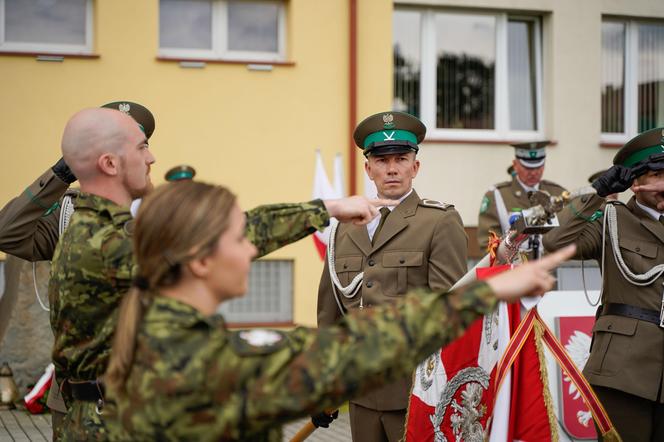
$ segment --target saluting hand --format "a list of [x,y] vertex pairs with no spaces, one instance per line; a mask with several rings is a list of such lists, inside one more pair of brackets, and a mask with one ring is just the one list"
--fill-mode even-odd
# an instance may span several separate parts
[[357,225],[364,225],[368,223],[379,214],[378,208],[385,206],[393,206],[398,204],[399,200],[379,199],[368,199],[362,196],[352,196],[350,197],[323,201],[327,210],[331,217],[335,217],[341,222],[351,222]]
[[549,272],[573,256],[576,250],[576,246],[572,244],[540,259],[536,260],[530,261],[515,268],[488,279],[487,282],[494,291],[496,298],[504,301],[511,302],[515,301],[524,296],[534,296],[543,294],[553,288],[555,281],[555,277]]

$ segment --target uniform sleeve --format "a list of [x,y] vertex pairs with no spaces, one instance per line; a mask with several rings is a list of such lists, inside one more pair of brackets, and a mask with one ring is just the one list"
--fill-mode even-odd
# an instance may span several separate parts
[[436,224],[431,245],[431,252],[429,256],[428,285],[431,290],[440,291],[447,290],[467,272],[467,256],[468,242],[460,215],[456,210],[448,209]]
[[329,223],[329,215],[321,199],[303,203],[265,205],[257,207],[247,212],[246,233],[248,238],[258,249],[257,258],[265,255],[284,246],[292,243],[311,234],[317,230],[323,230]]
[[[211,388],[220,388],[223,392],[214,392],[213,396],[229,400],[223,390],[229,388],[239,389],[243,411],[240,426],[245,436],[275,424],[337,406],[344,401],[408,375],[423,358],[459,336],[473,321],[494,308],[496,301],[488,285],[478,282],[449,294],[437,294],[420,289],[394,303],[347,315],[337,325],[316,330],[299,328],[288,333],[288,344],[268,355],[246,357],[240,367],[235,366],[216,374],[209,384]],[[240,380],[234,387],[229,385],[228,379]],[[237,379],[238,373],[248,373],[242,380]],[[219,413],[225,413],[220,402]]]
[[558,215],[560,227],[555,228],[543,236],[543,245],[547,251],[551,252],[573,243],[577,245],[576,259],[596,259],[600,257],[602,240],[602,214],[604,199],[596,195],[583,195],[572,200]]
[[478,228],[477,235],[479,246],[481,251],[485,251],[487,247],[488,243],[489,232],[492,231],[501,236],[502,231],[495,201],[494,194],[492,191],[487,191],[484,196],[480,207],[480,211],[478,219]]
[[58,226],[60,214],[60,207],[59,202],[69,186],[53,174],[52,169],[49,169],[33,183],[20,195],[11,200],[0,212],[0,250],[30,261],[47,260],[51,259],[59,237]]
[[325,263],[323,271],[321,275],[318,292],[317,313],[318,326],[325,326],[330,325],[337,321],[341,317],[341,313],[335,300],[332,283],[330,279],[328,260],[326,255]]

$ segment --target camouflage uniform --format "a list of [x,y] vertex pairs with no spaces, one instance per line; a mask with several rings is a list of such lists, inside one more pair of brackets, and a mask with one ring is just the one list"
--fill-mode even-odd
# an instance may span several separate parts
[[[102,375],[106,368],[116,321],[117,308],[122,297],[131,284],[134,267],[131,238],[132,218],[129,209],[95,195],[80,193],[76,201],[76,210],[54,253],[49,288],[51,307],[51,323],[55,337],[53,360],[56,367],[56,378],[60,384],[66,379],[73,381],[86,381],[95,380]],[[329,224],[329,216],[321,200],[308,203],[261,206],[247,213],[247,235],[257,245],[259,257]],[[66,439],[86,440],[104,437],[104,429],[93,402],[72,401],[69,405],[62,436]]]
[[126,384],[127,395],[119,395],[117,391],[108,390],[105,419],[111,440],[206,440],[281,441],[280,425],[290,420],[336,406],[342,402],[411,373],[418,362],[441,346],[458,337],[473,320],[492,310],[496,301],[488,285],[478,282],[449,294],[434,293],[419,289],[392,304],[361,312],[353,311],[336,325],[316,330],[300,327],[288,332],[267,330],[229,331],[221,315],[206,317],[191,306],[170,298],[156,296],[147,311],[138,333],[134,363]]

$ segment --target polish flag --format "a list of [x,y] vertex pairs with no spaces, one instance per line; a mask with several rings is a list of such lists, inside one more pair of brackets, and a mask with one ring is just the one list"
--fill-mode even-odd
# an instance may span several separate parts
[[[314,182],[312,196],[313,199],[335,199],[343,197],[344,193],[343,184],[343,174],[342,155],[336,154],[334,162],[334,184],[331,184],[327,175],[320,150],[317,150],[315,167]],[[328,244],[331,227],[339,222],[334,218],[330,218],[330,225],[322,232],[316,231],[312,237],[321,260],[325,259],[327,244]]]

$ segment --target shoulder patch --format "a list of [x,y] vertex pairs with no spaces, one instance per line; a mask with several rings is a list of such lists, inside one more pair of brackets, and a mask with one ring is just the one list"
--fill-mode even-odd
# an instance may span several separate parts
[[437,201],[429,199],[422,199],[419,204],[420,206],[436,208],[443,210],[447,210],[448,208],[452,208],[455,206],[452,204],[444,203]]
[[480,210],[480,214],[481,214],[487,211],[490,206],[491,201],[489,197],[486,195],[484,195],[484,196],[481,203]]
[[245,356],[269,354],[274,352],[285,346],[287,341],[286,336],[283,332],[269,329],[253,329],[251,330],[240,330],[231,333],[230,342],[237,354]]

